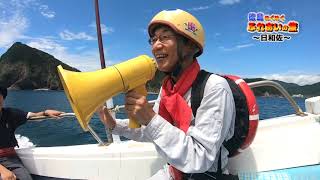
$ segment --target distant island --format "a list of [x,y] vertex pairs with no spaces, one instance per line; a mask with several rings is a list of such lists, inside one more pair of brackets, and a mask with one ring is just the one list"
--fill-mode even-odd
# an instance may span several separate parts
[[[79,70],[64,63],[47,53],[37,49],[28,46],[19,42],[15,42],[0,58],[0,84],[14,90],[62,90],[63,88],[58,77],[57,66],[62,65],[64,69],[80,72]],[[281,84],[289,93],[295,97],[303,97],[320,96],[320,82],[310,85],[300,86],[296,84],[279,81],[274,81]],[[147,83],[147,88],[149,92],[158,93],[163,79],[165,75],[157,70],[155,78]],[[256,96],[281,96],[275,89],[268,87],[261,87],[253,89]],[[257,78],[244,79],[247,83],[265,80],[267,79]]]
[[63,89],[58,76],[57,67],[58,65],[62,65],[64,69],[75,71],[80,71],[68,65],[55,58],[51,55],[47,53],[34,48],[28,46],[19,42],[15,42],[0,58],[0,84],[14,90],[23,90],[44,89],[59,90]]

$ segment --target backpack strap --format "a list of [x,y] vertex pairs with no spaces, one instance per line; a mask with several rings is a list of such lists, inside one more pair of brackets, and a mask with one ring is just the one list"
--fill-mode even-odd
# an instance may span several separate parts
[[[191,106],[194,117],[196,117],[197,110],[199,107],[201,103],[203,96],[206,83],[208,79],[212,73],[210,73],[204,70],[200,70],[198,74],[196,79],[192,86],[191,95]],[[219,177],[222,175],[221,161],[221,147],[217,155],[219,159],[218,162],[218,167],[216,175]]]
[[204,70],[200,70],[198,74],[196,79],[193,83],[192,85],[191,96],[191,106],[194,118],[196,115],[197,109],[198,109],[201,103],[203,96],[206,83],[208,79],[212,73],[210,73]]

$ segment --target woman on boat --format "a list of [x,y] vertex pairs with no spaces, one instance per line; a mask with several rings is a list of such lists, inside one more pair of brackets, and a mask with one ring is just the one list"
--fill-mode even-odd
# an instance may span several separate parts
[[57,118],[62,112],[54,110],[47,110],[40,112],[35,113],[33,112],[25,112],[21,110],[13,108],[3,108],[4,102],[7,95],[7,88],[0,86],[0,179],[5,180],[13,180],[17,179],[26,180],[30,180],[32,179],[29,172],[25,169],[21,161],[17,155],[14,148],[14,147],[19,145],[15,137],[15,133],[14,132],[16,128],[23,124],[28,120],[33,117],[46,116]]
[[148,27],[148,31],[150,38],[149,42],[159,70],[167,74],[167,76],[164,80],[157,101],[153,108],[148,102],[146,97],[135,92],[131,91],[126,94],[126,102],[125,106],[126,110],[130,116],[138,120],[142,126],[138,129],[132,129],[128,128],[128,121],[114,120],[110,115],[106,107],[100,113],[100,118],[107,127],[112,129],[114,134],[118,134],[137,141],[148,141],[154,144],[158,152],[163,158],[167,160],[168,164],[149,179],[173,179],[177,180],[184,179],[237,179],[236,177],[221,174],[228,174],[226,167],[228,159],[228,150],[221,144],[226,140],[230,139],[233,135],[234,131],[235,115],[235,105],[231,90],[226,80],[219,76],[212,74],[205,85],[203,98],[194,118],[190,105],[192,84],[195,80],[200,69],[197,58],[202,54],[204,46],[204,31],[199,21],[192,15],[182,10],[178,9],[176,10],[166,10],[159,13],[152,19]]

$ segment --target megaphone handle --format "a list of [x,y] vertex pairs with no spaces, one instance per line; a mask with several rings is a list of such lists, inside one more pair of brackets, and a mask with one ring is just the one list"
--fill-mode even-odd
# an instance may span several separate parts
[[[145,85],[140,85],[142,86],[139,86],[133,89],[133,91],[135,91],[141,95],[146,96],[147,96],[147,91]],[[133,118],[129,116],[129,128],[137,128],[141,127],[141,126],[136,119]]]

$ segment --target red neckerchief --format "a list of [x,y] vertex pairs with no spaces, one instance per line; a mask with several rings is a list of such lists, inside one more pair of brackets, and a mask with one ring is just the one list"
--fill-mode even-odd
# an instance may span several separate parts
[[[185,94],[191,87],[196,78],[199,71],[200,71],[200,67],[196,59],[190,66],[186,68],[179,79],[176,84],[173,84],[173,80],[169,77],[165,79],[163,85],[162,84],[161,98],[159,110],[159,115],[172,124],[180,129],[185,133],[186,133],[189,127],[190,123],[190,119],[192,114],[192,110],[183,97]],[[170,170],[172,175],[173,175],[175,180],[179,180],[182,179],[182,172],[178,170],[172,166],[170,166]]]

